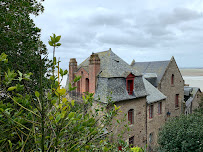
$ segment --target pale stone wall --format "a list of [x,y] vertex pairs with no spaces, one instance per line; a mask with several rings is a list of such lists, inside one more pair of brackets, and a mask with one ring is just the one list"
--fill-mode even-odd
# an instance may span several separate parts
[[[126,131],[123,136],[123,139],[128,142],[130,137],[134,136],[134,145],[137,146],[144,147],[146,144],[146,98],[144,97],[142,98],[141,98],[130,100],[123,101],[115,103],[117,107],[121,105],[120,110],[122,111],[119,115],[114,118],[112,122],[113,126],[111,127],[114,127],[117,123],[117,119],[120,120],[124,117],[125,117],[126,121],[119,125],[121,126],[118,127],[113,129],[114,134],[115,134],[113,138],[116,138],[118,134],[119,134],[125,129],[124,125],[128,125],[130,129],[130,132]],[[128,112],[130,109],[134,109],[134,123],[130,125],[128,123]]]
[[199,91],[198,91],[195,96],[192,102],[192,112],[199,107],[200,101],[201,103],[202,93]]
[[[164,125],[166,117],[165,112],[166,114],[165,109],[165,104],[166,100],[163,100],[152,104],[153,106],[153,118],[149,118],[149,106],[150,106],[148,103],[147,108],[147,144],[149,148],[149,145],[152,149],[157,146],[157,142],[158,138],[159,129]],[[158,103],[161,102],[162,102],[162,113],[160,114],[158,114]],[[152,134],[151,139],[150,141],[150,134]]]
[[[167,96],[166,103],[166,107],[165,112],[166,112],[165,114],[169,111],[171,115],[170,115],[171,117],[178,116],[184,111],[183,103],[182,102],[184,99],[184,81],[179,70],[175,61],[173,57],[171,61],[169,64],[161,81],[159,85],[158,84],[158,89],[165,95]],[[179,107],[176,108],[175,106],[175,102],[176,94],[179,94]],[[174,75],[174,83],[175,84],[171,85],[171,77],[173,73]]]

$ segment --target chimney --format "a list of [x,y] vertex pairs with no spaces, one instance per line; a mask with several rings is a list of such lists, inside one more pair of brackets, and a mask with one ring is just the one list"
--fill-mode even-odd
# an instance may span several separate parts
[[93,54],[90,56],[89,63],[89,92],[91,93],[95,93],[96,89],[96,83],[97,79],[96,77],[98,73],[100,70],[100,59],[98,55],[98,54],[91,53]]
[[71,58],[69,62],[69,83],[72,83],[75,77],[74,73],[76,72],[77,68],[77,62],[75,58]]

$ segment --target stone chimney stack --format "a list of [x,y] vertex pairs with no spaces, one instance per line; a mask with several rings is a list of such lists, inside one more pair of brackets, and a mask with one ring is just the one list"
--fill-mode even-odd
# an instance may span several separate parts
[[77,62],[75,58],[71,58],[69,62],[69,82],[72,83],[75,77],[74,73],[76,72],[77,68]]
[[100,70],[100,59],[98,55],[98,54],[91,53],[93,54],[90,56],[89,63],[89,92],[91,93],[95,93],[96,89],[96,83],[97,79],[96,77],[98,73]]

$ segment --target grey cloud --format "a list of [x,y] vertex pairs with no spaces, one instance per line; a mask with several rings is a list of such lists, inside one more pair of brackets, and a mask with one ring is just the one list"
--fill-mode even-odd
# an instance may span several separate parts
[[192,10],[185,8],[176,8],[172,11],[174,12],[168,13],[164,13],[160,14],[159,19],[160,19],[160,23],[164,25],[178,24],[179,23],[188,21],[197,19],[202,17],[203,16],[199,13],[193,10]]

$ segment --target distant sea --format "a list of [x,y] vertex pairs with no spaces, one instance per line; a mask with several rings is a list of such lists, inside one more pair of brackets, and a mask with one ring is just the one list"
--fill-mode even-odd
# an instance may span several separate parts
[[185,69],[180,69],[182,75],[184,80],[185,80],[185,84],[189,84],[189,86],[194,87],[198,87],[202,90],[200,91],[203,91],[203,68],[189,68],[191,69],[183,68]]

